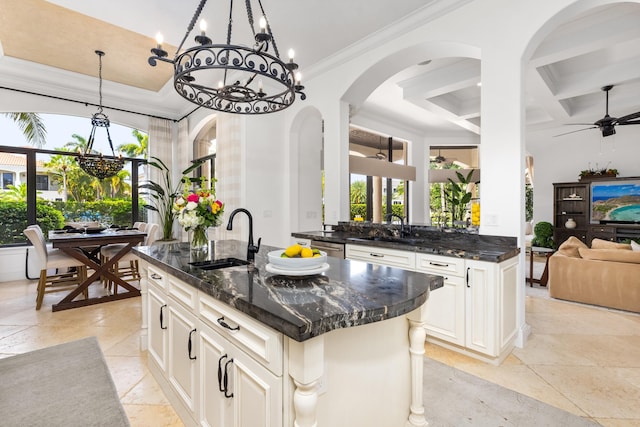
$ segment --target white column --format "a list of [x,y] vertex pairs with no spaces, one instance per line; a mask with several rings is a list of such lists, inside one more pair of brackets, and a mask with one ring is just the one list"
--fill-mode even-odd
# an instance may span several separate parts
[[294,427],[317,427],[318,387],[324,371],[324,336],[319,336],[303,342],[299,342],[289,339],[289,373],[293,380],[296,387],[293,397],[293,401],[295,414]]
[[426,303],[422,307],[407,315],[409,323],[409,338],[411,393],[411,401],[409,418],[406,424],[407,427],[421,427],[428,426],[425,416],[425,411],[423,399],[423,395],[424,377],[423,373],[424,369],[424,361],[426,332],[425,328],[426,320]]

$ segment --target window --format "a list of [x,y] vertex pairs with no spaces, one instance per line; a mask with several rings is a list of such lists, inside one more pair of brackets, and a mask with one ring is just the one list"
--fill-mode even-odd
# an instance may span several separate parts
[[3,172],[2,175],[2,189],[8,189],[8,186],[13,185],[14,185],[14,174],[10,172]]
[[49,177],[46,175],[37,175],[36,178],[36,190],[41,191],[48,191],[49,189]]

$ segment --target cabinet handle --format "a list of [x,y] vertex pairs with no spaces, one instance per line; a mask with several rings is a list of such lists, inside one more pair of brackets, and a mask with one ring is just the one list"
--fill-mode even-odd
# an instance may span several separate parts
[[433,262],[429,262],[429,264],[433,266],[443,267],[447,267],[450,265],[448,264],[444,264]]
[[467,267],[466,274],[466,284],[467,288],[470,288],[469,279],[469,275],[470,267]]
[[225,322],[224,317],[224,316],[216,320],[221,326],[232,331],[240,330],[240,326],[232,327],[227,323]]
[[223,381],[224,391],[224,396],[227,398],[232,398],[234,395],[232,391],[232,393],[228,393],[228,365],[232,363],[233,363],[233,359],[229,359],[225,364]]
[[194,329],[190,331],[189,335],[188,346],[188,355],[190,360],[196,360],[196,356],[192,356],[191,354],[192,350],[192,334],[197,331],[196,330],[194,327]]
[[159,275],[155,273],[153,273],[152,275],[151,273],[151,278],[158,280],[163,278],[162,277],[162,276]]
[[383,254],[373,253],[368,254],[373,257],[383,258],[384,256]]
[[160,307],[160,312],[159,316],[160,324],[161,329],[166,330],[168,326],[164,326],[163,321],[163,311],[167,306],[167,304],[165,304]]
[[222,361],[227,358],[227,354],[225,354],[220,357],[218,364],[218,377],[219,389],[220,393],[225,391],[222,385],[223,374],[222,371]]

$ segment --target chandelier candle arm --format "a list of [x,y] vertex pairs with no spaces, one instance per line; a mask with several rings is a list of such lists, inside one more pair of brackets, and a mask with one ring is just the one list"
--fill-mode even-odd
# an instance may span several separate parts
[[[162,39],[156,39],[157,43],[156,47],[151,49],[152,56],[147,59],[151,66],[156,66],[158,60],[172,64],[174,69],[174,87],[180,96],[197,105],[219,111],[240,114],[262,114],[280,111],[292,105],[298,95],[302,100],[306,99],[299,76],[295,73],[299,66],[294,61],[293,48],[289,52],[289,61],[285,62],[281,60],[269,21],[260,0],[258,2],[262,15],[259,21],[259,30],[255,32],[251,0],[245,0],[247,17],[254,39],[253,43],[247,44],[232,43],[233,1],[230,4],[226,43],[213,43],[207,33],[207,24],[205,20],[200,20],[200,33],[194,37],[196,43],[193,47],[182,49],[183,44],[189,36],[207,1],[201,0],[188,27],[185,35],[173,58],[169,58],[167,53],[162,47]],[[263,80],[270,82],[263,85]]]

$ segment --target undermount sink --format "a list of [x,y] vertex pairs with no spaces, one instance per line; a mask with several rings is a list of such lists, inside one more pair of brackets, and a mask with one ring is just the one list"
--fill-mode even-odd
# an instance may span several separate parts
[[210,270],[219,269],[237,266],[248,265],[249,263],[248,261],[236,258],[221,258],[223,259],[194,262],[188,263],[197,268],[205,270]]
[[352,240],[360,240],[380,242],[387,242],[392,243],[412,245],[416,245],[424,242],[424,239],[412,238],[405,238],[389,236],[368,236],[355,238]]

